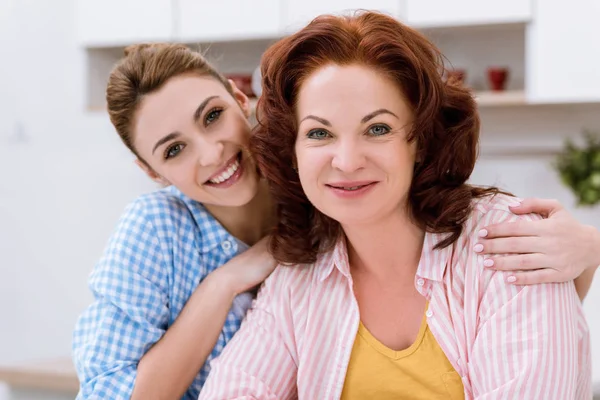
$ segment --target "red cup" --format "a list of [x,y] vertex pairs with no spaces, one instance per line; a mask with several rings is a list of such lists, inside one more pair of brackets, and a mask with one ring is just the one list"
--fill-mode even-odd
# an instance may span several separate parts
[[502,67],[491,67],[487,69],[488,82],[492,91],[501,91],[505,90],[506,83],[508,78],[509,72],[508,68]]

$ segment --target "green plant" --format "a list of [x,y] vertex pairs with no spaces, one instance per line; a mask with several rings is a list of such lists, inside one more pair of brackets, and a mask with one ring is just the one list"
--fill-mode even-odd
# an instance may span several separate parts
[[600,203],[600,134],[588,131],[584,131],[585,145],[581,147],[577,147],[569,138],[565,144],[565,148],[558,157],[555,163],[555,167],[560,175],[562,182],[572,190],[576,197],[579,205],[591,206]]

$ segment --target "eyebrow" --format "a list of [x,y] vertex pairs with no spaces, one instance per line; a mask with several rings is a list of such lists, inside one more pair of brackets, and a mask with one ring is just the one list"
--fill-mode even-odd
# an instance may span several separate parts
[[[200,118],[205,109],[211,100],[220,97],[216,95],[208,97],[202,101],[193,114],[193,119],[196,123]],[[153,155],[156,149],[165,143],[169,142],[169,141],[174,139],[181,135],[180,132],[172,132],[157,141],[152,151]]]
[[311,119],[315,120],[326,126],[330,127],[332,126],[330,122],[328,120],[312,115],[308,115],[300,121],[302,123],[304,120]]
[[179,132],[173,132],[169,134],[158,140],[154,147],[152,151],[153,155],[156,150],[156,149],[165,143],[166,143],[174,139],[175,139],[181,135]]
[[198,107],[194,113],[193,119],[195,123],[196,122],[200,119],[200,117],[210,101],[220,96],[214,95],[206,98]]
[[399,119],[397,115],[390,111],[382,108],[372,112],[368,114],[364,117],[362,118],[361,123],[365,123],[377,116],[383,114],[389,114]]
[[[397,115],[390,111],[382,108],[372,112],[368,114],[361,119],[361,123],[365,123],[377,116],[383,114],[389,114],[399,119]],[[321,123],[326,126],[330,127],[333,125],[327,120],[313,115],[309,115],[305,117],[299,122],[303,122],[304,120],[311,119],[315,120]]]

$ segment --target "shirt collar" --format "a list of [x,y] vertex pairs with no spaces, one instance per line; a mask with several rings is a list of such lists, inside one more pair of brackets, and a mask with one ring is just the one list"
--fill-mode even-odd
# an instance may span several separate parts
[[[428,232],[425,235],[421,257],[417,271],[418,276],[429,280],[438,281],[442,281],[446,267],[452,256],[452,245],[446,247],[442,249],[435,249],[436,244],[445,239],[445,234],[432,233]],[[319,281],[323,281],[329,277],[335,268],[344,276],[349,279],[351,278],[348,259],[346,239],[344,235],[340,236],[332,250],[320,255],[315,265],[319,273]]]
[[200,235],[199,244],[199,251],[202,253],[207,253],[213,250],[224,242],[229,240],[232,247],[237,245],[237,241],[214,217],[202,204],[186,196],[174,186],[171,186],[167,189],[173,194],[180,198],[186,206],[195,222]]
[[332,250],[319,255],[316,264],[317,269],[319,272],[319,281],[323,281],[329,277],[335,268],[347,278],[350,279],[350,274],[347,250],[345,235],[341,234],[335,244]]
[[421,257],[417,271],[418,276],[429,280],[442,282],[446,267],[451,259],[454,245],[450,245],[441,249],[435,249],[436,245],[446,238],[447,234],[435,233],[426,232],[424,240]]

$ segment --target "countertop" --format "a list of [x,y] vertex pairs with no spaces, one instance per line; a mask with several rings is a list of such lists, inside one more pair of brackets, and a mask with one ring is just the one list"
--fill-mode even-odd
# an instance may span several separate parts
[[77,394],[79,387],[79,382],[72,361],[67,358],[62,359],[24,362],[7,365],[0,365],[0,382],[3,382],[14,388],[41,389],[46,391],[67,392]]

